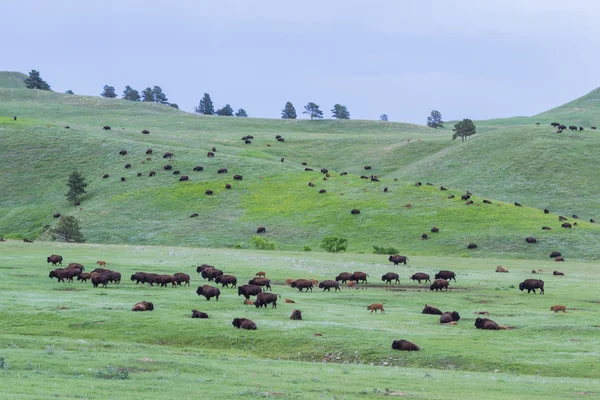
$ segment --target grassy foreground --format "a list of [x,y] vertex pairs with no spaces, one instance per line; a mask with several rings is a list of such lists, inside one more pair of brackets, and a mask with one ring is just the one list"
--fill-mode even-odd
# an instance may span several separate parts
[[[410,257],[410,267],[394,267],[382,256],[369,255],[249,251],[243,250],[113,245],[71,245],[37,242],[32,244],[10,241],[0,243],[0,321],[0,392],[14,399],[33,399],[54,397],[99,399],[156,398],[198,398],[266,397],[313,398],[377,398],[387,394],[426,398],[579,398],[583,395],[600,396],[598,357],[598,283],[597,263],[483,259],[477,260],[436,257]],[[194,289],[205,282],[193,270],[200,263],[211,263],[244,282],[261,269],[276,283],[272,290],[297,304],[279,302],[276,310],[244,306],[235,289],[223,289],[219,302],[200,300]],[[44,258],[53,253],[62,255],[65,262],[81,262],[91,271],[99,258],[124,275],[122,284],[94,290],[89,283],[60,284],[48,278],[49,267]],[[358,270],[371,274],[366,290],[300,293],[282,284],[285,278],[331,279],[340,272]],[[135,270],[160,273],[188,272],[192,277],[191,288],[163,288],[135,285],[127,279]],[[416,271],[433,274],[440,269],[453,269],[458,277],[448,293],[434,293],[406,279]],[[457,326],[440,326],[438,317],[420,314],[425,302],[447,311],[458,311],[462,317]],[[492,320],[515,329],[506,331],[478,331],[473,326],[475,311],[489,310]],[[520,281],[533,276],[546,281],[546,295],[527,295],[515,289]],[[392,351],[391,342],[400,338],[414,341],[422,351],[411,353]],[[244,316],[257,322],[258,331],[250,332],[233,329],[231,319]],[[386,289],[379,276],[391,270],[401,275],[401,285]],[[144,300],[154,302],[156,310],[148,313],[131,313],[133,303]],[[96,378],[108,365],[129,371],[128,379],[116,379],[121,371],[108,371],[115,379]],[[386,315],[370,315],[365,306],[374,302],[385,303]],[[189,319],[193,307],[210,314],[209,320]],[[554,314],[548,309],[555,304],[567,305],[568,314]],[[303,310],[304,321],[288,320],[293,308]],[[508,274],[494,273],[496,264],[511,270]],[[551,276],[558,267],[566,276]],[[532,276],[531,269],[544,270]]]

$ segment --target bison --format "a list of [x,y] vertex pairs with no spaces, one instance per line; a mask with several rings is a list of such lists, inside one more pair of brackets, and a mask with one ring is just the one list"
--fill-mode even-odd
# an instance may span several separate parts
[[344,273],[340,273],[335,279],[337,281],[341,281],[341,283],[345,283],[348,281],[352,280],[352,274],[348,272],[342,272]]
[[62,265],[62,260],[63,260],[62,256],[53,254],[51,256],[47,257],[47,263],[52,263],[53,266],[57,265]]
[[170,152],[166,152],[163,154],[163,158],[172,158],[174,155],[174,153]]
[[82,282],[86,282],[87,280],[91,279],[91,273],[82,273],[77,276],[77,280]]
[[255,330],[257,329],[256,324],[252,321],[248,319],[244,318],[234,318],[233,322],[232,320],[232,324],[235,328],[242,329],[251,330]]
[[371,311],[371,315],[375,310],[376,314],[379,309],[381,313],[385,313],[383,304],[378,303],[374,303],[366,307],[368,308],[366,309]]
[[234,180],[241,181],[243,178],[243,176],[239,175],[234,175],[233,178]]
[[57,269],[50,271],[49,276],[50,279],[55,278],[57,278],[57,282],[65,282],[65,278],[68,282],[73,282],[73,277],[78,275],[82,272],[81,271],[73,269],[63,268],[57,268]]
[[432,227],[431,230],[432,233],[439,233],[439,228],[435,227]]
[[502,273],[508,273],[509,271],[501,266],[499,265],[498,265],[495,272]]
[[111,127],[107,125],[108,126],[104,126],[103,129],[106,130],[111,130]]
[[367,278],[369,275],[363,272],[357,271],[352,274],[352,280],[358,282],[356,283],[360,283],[361,281],[366,284],[367,283]]
[[151,155],[153,152],[154,151],[150,148],[149,147],[146,151],[147,156],[148,155]]
[[414,274],[413,274],[410,279],[414,281],[416,280],[420,284],[422,280],[426,282],[431,282],[430,277],[430,275],[426,273],[419,272]]
[[61,214],[59,213],[54,213],[53,216],[53,218],[60,218],[61,216]]
[[192,314],[191,318],[200,318],[205,319],[209,318],[207,313],[199,311],[195,309],[193,311],[192,309]]
[[445,287],[447,292],[449,283],[447,280],[443,279],[435,279],[431,285],[430,286],[430,290],[433,291],[442,291]]
[[492,204],[492,202],[486,199],[485,198],[482,202],[485,204]]
[[266,233],[266,227],[262,226],[259,226],[257,230],[257,233]]
[[209,300],[210,302],[210,298],[215,297],[217,302],[220,294],[220,290],[218,288],[208,285],[198,286],[196,293],[200,296],[204,296],[208,302]]
[[215,278],[215,283],[220,284],[222,284],[222,287],[229,287],[229,285],[232,285],[232,288],[235,288],[237,284],[237,279],[235,276],[231,275],[220,275]]
[[152,311],[154,310],[154,306],[153,303],[144,301],[137,303],[133,306],[132,311]]
[[142,133],[147,135],[150,134],[149,130],[144,129],[143,131],[142,129]]
[[321,168],[321,172],[325,174],[328,173],[328,169],[325,168]]
[[474,325],[477,329],[494,330],[499,330],[500,328],[496,322],[487,318],[476,318]]
[[444,312],[440,317],[440,323],[443,324],[457,321],[460,319],[460,315],[455,311],[451,312]]
[[190,275],[180,272],[179,273],[175,273],[173,276],[175,282],[179,287],[183,282],[183,286],[187,285],[189,288],[190,284]]
[[336,291],[340,290],[339,284],[337,281],[333,280],[324,280],[318,284],[318,287],[323,289],[323,291],[328,290],[326,291],[330,291],[331,288],[334,288],[334,291]]
[[172,165],[166,165],[162,168],[165,170],[170,170],[172,169]]
[[555,261],[559,262],[563,262],[566,260],[562,257],[557,257],[556,256]]
[[469,194],[465,194],[461,196],[461,199],[464,201],[469,200],[471,196]]
[[251,285],[243,285],[239,287],[238,288],[238,296],[242,295],[244,296],[246,300],[250,300],[250,296],[255,296],[261,293],[262,293],[262,288],[259,286],[249,284]]
[[180,182],[184,181],[188,181],[189,179],[189,177],[185,175],[182,175],[179,179]]
[[533,279],[527,279],[519,284],[519,290],[523,291],[523,290],[527,289],[527,291],[528,295],[532,290],[535,295],[536,293],[536,289],[540,289],[540,294],[544,294],[544,282],[543,280]]
[[150,171],[149,173],[149,177],[155,176],[156,174],[156,172],[154,171]]
[[559,311],[563,311],[561,312],[566,313],[566,306],[562,305],[555,305],[550,308],[551,311],[554,311],[554,313],[558,313]]
[[566,222],[562,224],[561,227],[564,228],[570,228],[568,229],[572,228],[572,225],[569,223]]
[[208,157],[210,158],[214,157],[214,152],[209,151],[207,154]]
[[323,194],[327,192],[326,191],[325,189],[321,189],[320,191],[319,189],[319,194]]
[[382,276],[382,282],[383,280],[386,284],[390,283],[391,284],[395,279],[395,283],[396,283],[400,284],[399,277],[399,275],[395,273],[391,272],[389,272]]
[[203,171],[204,168],[201,166],[195,166],[193,169],[193,171],[200,172],[198,171]]
[[360,210],[358,209],[352,209],[351,212],[352,215],[355,215],[360,214]]
[[423,240],[427,240],[428,239],[428,235],[425,233],[424,232],[421,236],[422,241]]
[[555,270],[554,272],[553,270],[553,275],[558,276],[564,276],[564,273]]
[[111,176],[108,174],[104,174],[102,178],[105,179],[109,178]]
[[249,280],[248,284],[250,285],[254,285],[262,287],[264,286],[266,290],[272,290],[270,283],[270,280],[266,278],[254,278],[250,280]]
[[281,296],[273,293],[267,293],[263,292],[258,294],[254,304],[256,308],[260,308],[263,306],[267,309],[267,305],[272,303],[272,308],[276,308],[277,297],[281,298]]
[[398,264],[402,263],[406,266],[407,265],[408,257],[395,254],[397,255],[390,255],[388,259],[389,261],[394,263],[394,265],[398,265]]
[[214,266],[206,264],[201,264],[203,265],[197,266],[196,270],[199,275],[202,271],[203,271],[210,268],[215,268]]
[[442,270],[435,274],[435,279],[439,279],[452,280],[452,279],[456,281],[455,277],[455,273],[452,271],[446,270]]
[[313,283],[311,280],[305,279],[297,279],[291,283],[291,287],[294,288],[298,288],[299,292],[303,292],[305,288],[307,293],[310,288],[311,293],[313,288]]
[[213,195],[213,191],[209,189],[208,188],[205,192],[206,195]]
[[405,340],[394,340],[392,344],[392,349],[396,350],[405,351],[419,351],[420,349],[417,345],[409,341]]
[[293,310],[291,315],[290,318],[292,320],[302,320],[302,314],[300,310]]
[[217,172],[218,174],[227,173],[228,171],[228,169],[226,168],[220,168]]
[[558,257],[562,255],[560,252],[554,251],[550,254],[550,258],[554,258]]
[[476,249],[478,247],[477,244],[473,243],[469,243],[467,247],[469,249]]
[[438,315],[442,315],[442,311],[437,308],[430,305],[426,304],[422,312],[422,314]]
[[221,270],[214,268],[208,268],[201,272],[201,275],[203,279],[208,279],[209,282],[215,280],[215,279],[223,274],[222,270]]

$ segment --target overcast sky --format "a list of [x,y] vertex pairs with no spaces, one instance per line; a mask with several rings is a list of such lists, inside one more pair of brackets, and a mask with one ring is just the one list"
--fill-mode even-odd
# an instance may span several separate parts
[[298,1],[270,0],[158,1],[16,0],[2,3],[0,70],[28,72],[36,68],[55,91],[73,90],[76,94],[99,95],[105,83],[115,87],[119,96],[127,84],[141,92],[147,86],[160,85],[170,101],[178,104],[182,110],[191,111],[206,91],[218,108],[228,103],[235,109],[244,108],[251,117],[279,118],[286,101],[292,101],[299,115],[308,101],[318,103],[328,119],[335,103],[346,105],[353,119],[376,119],[385,112],[391,120],[423,124],[432,109],[440,110],[445,120],[464,118],[481,119],[536,114],[574,99],[600,86],[600,0],[308,0]]

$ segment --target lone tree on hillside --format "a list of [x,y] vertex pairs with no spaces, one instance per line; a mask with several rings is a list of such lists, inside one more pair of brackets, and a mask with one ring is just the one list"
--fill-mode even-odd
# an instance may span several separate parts
[[24,81],[26,88],[31,89],[36,89],[50,91],[51,89],[49,84],[42,79],[41,80],[40,74],[37,70],[33,70],[29,73],[29,77],[25,78]]
[[75,169],[69,176],[67,184],[69,190],[66,195],[67,199],[72,202],[76,203],[81,195],[86,193],[85,188],[89,185],[85,182],[85,178]]
[[73,91],[69,89],[70,90],[65,91],[65,94],[68,94],[72,95],[75,93]]
[[284,109],[282,110],[282,114],[281,118],[284,119],[296,119],[297,117],[296,111],[292,103],[290,102],[286,102]]
[[122,98],[126,100],[135,101],[140,101],[141,97],[138,91],[132,88],[128,85],[124,89]]
[[234,115],[234,111],[230,105],[228,104],[225,105],[225,106],[221,108],[216,111],[216,114],[220,116],[232,116]]
[[154,101],[159,104],[168,105],[168,99],[160,86],[154,86],[152,90]]
[[143,103],[144,102],[154,102],[154,94],[151,88],[149,87],[148,87],[143,90],[141,95]]
[[54,240],[58,240],[66,242],[77,242],[81,243],[85,241],[84,237],[80,230],[79,221],[75,217],[71,216],[62,216],[59,221],[55,228],[54,228],[49,231],[52,236]]
[[382,121],[388,121],[388,115],[384,113],[385,114],[380,115],[379,119]]
[[332,252],[336,253],[342,251],[347,251],[348,241],[346,238],[335,237],[333,236],[327,236],[322,239],[321,247],[328,252]]
[[312,121],[315,118],[320,119],[324,118],[323,117],[323,111],[320,110],[318,105],[314,103],[310,102],[304,107],[304,108],[303,114],[309,114]]
[[468,136],[474,135],[476,132],[476,126],[472,120],[468,119],[463,119],[463,120],[454,125],[453,133],[452,138],[453,140],[460,136],[463,143],[466,140]]
[[442,116],[440,112],[436,110],[432,110],[430,115],[427,119],[427,126],[431,128],[437,129],[439,126],[439,128],[443,128],[443,123]]
[[347,111],[347,107],[340,104],[335,104],[333,109],[331,110],[332,114],[332,117],[338,119],[350,119],[350,114],[348,110]]
[[248,117],[247,112],[242,108],[240,108],[235,114],[236,117]]
[[200,114],[209,115],[213,115],[214,113],[214,106],[209,94],[208,93],[204,93],[204,97],[200,100],[199,105],[195,108],[195,112]]
[[103,97],[108,98],[115,98],[118,96],[117,95],[113,86],[105,85],[103,89],[103,91],[100,95]]

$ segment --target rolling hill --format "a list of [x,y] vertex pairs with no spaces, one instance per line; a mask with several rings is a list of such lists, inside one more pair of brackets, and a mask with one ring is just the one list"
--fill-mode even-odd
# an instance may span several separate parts
[[[593,157],[600,142],[593,130],[558,135],[548,124],[563,111],[536,116],[477,122],[480,134],[463,144],[449,140],[451,129],[433,130],[422,126],[376,121],[324,121],[230,118],[194,115],[160,105],[20,89],[0,89],[0,153],[5,173],[0,175],[0,234],[10,238],[50,239],[46,230],[56,222],[51,215],[57,212],[78,217],[88,242],[216,247],[251,247],[251,239],[259,225],[268,227],[266,237],[282,250],[302,250],[305,246],[318,251],[323,236],[334,235],[349,238],[349,252],[372,252],[372,245],[396,247],[402,253],[485,257],[498,256],[544,258],[555,249],[569,258],[597,259],[600,228],[582,219],[595,218],[598,203],[591,185],[599,167]],[[73,207],[65,198],[67,176],[76,167],[90,184],[80,207]],[[561,230],[557,215],[581,215],[575,230]],[[163,169],[166,164],[190,177],[190,182],[178,182],[178,177]],[[474,204],[468,207],[459,198],[467,190],[474,192]],[[420,237],[436,225],[441,231],[424,241]],[[537,245],[525,244],[526,235],[538,237]],[[360,175],[378,175],[380,182],[361,179]],[[320,168],[327,168],[332,176],[326,182]],[[240,138],[252,134],[255,139],[247,145]],[[478,243],[478,250],[466,251],[469,242]],[[176,154],[172,160],[161,157],[167,150]],[[233,174],[243,175],[243,181],[233,181]],[[217,174],[218,168],[228,168],[228,174]],[[360,208],[360,215],[350,215],[352,208]],[[204,167],[203,172],[193,172],[195,165]],[[284,143],[276,141],[276,134],[285,137]],[[214,196],[205,196],[206,189],[214,190]],[[315,171],[304,171],[303,161]],[[541,226],[552,226],[552,231],[541,231]],[[206,155],[215,146],[215,158]],[[553,212],[546,215],[540,209],[547,207]],[[514,207],[513,201],[522,203],[525,207]],[[494,204],[482,204],[485,197]],[[129,154],[120,157],[122,148]],[[104,132],[104,124],[113,128]],[[157,176],[147,176],[152,169]],[[148,128],[150,135],[140,133]]]

